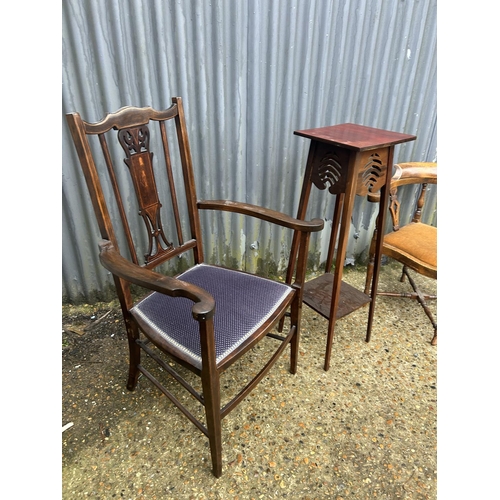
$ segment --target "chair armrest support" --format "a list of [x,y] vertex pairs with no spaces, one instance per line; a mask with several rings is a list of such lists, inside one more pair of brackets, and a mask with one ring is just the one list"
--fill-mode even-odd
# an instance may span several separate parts
[[198,208],[208,210],[217,210],[238,213],[254,217],[285,227],[303,232],[316,232],[322,230],[324,226],[324,221],[320,219],[314,219],[310,221],[305,221],[291,217],[280,212],[254,205],[245,203],[227,200],[200,200],[198,203]]
[[215,309],[215,301],[211,294],[197,286],[172,277],[166,276],[142,267],[135,264],[122,257],[109,240],[102,240],[99,244],[100,253],[99,258],[103,266],[113,274],[127,281],[148,289],[174,297],[185,297],[195,302],[192,309],[192,314],[195,320],[200,321],[205,321],[213,317]]

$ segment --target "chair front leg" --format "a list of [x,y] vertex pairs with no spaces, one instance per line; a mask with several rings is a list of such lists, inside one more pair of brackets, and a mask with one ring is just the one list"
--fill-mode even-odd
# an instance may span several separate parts
[[304,286],[306,275],[308,251],[310,238],[310,232],[300,232],[300,241],[298,251],[297,264],[294,285],[296,295],[292,301],[290,313],[290,328],[296,328],[290,342],[291,346],[290,373],[295,374],[297,371],[300,337],[301,317],[302,311]]
[[431,341],[431,345],[436,346],[437,344],[437,325],[435,329],[434,335]]
[[210,446],[213,471],[214,476],[218,478],[222,475],[222,443],[220,381],[220,376],[216,366],[215,343],[213,324],[213,319],[200,322],[200,329],[202,353],[202,370],[201,377],[208,435]]
[[404,266],[404,271],[403,276],[407,277],[414,291],[415,291],[417,300],[424,310],[433,327],[434,331],[434,335],[431,341],[431,345],[437,345],[437,324],[432,313],[427,304],[425,296],[412,278],[408,271],[407,266]]
[[402,269],[402,273],[400,279],[398,280],[402,283],[404,283],[406,280],[406,276],[408,276],[408,269],[406,265],[403,265]]

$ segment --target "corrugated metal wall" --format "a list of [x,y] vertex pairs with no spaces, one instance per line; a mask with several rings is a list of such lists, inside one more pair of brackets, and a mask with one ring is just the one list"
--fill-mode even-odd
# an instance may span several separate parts
[[[168,107],[172,96],[183,96],[200,198],[228,198],[254,203],[295,215],[310,141],[292,134],[294,130],[351,122],[419,136],[416,141],[396,147],[396,161],[431,161],[436,159],[436,0],[360,0],[356,1],[296,0],[105,0],[64,0],[63,6],[63,113],[78,111],[87,121],[95,121],[125,105]],[[98,232],[72,142],[63,115],[63,300],[92,300],[106,297],[111,279],[98,263],[97,250]],[[206,235],[206,255],[215,259],[240,258],[249,269],[263,264],[278,268],[289,250],[290,236],[271,233],[260,222],[230,222],[217,219],[210,221],[214,232]],[[351,261],[365,256],[375,219],[374,207],[360,197],[354,208],[347,258]],[[314,189],[309,212],[310,217],[332,218],[334,198]],[[325,257],[329,227],[314,239],[311,244],[311,261],[317,266]],[[436,189],[431,190],[433,205],[425,217],[435,223]],[[209,251],[215,239],[224,238],[212,256]],[[257,240],[259,250],[249,248]]]

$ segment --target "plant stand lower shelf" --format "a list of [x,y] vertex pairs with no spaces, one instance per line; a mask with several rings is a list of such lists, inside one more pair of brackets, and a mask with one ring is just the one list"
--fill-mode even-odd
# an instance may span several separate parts
[[[334,276],[332,273],[326,273],[305,283],[303,300],[307,305],[327,319],[329,320],[332,303],[332,296]],[[371,302],[370,296],[360,291],[342,280],[336,314],[336,320],[348,315],[354,311]]]

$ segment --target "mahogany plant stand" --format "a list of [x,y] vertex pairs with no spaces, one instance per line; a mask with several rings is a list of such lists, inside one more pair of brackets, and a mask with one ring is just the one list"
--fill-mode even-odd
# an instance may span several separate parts
[[[364,196],[374,193],[380,192],[380,202],[377,228],[385,228],[386,217],[395,144],[416,140],[415,136],[348,123],[338,125],[295,131],[296,135],[311,139],[310,148],[300,197],[297,219],[305,219],[312,184],[322,191],[328,188],[328,192],[336,196],[332,225],[332,229],[324,274],[305,283],[303,301],[310,307],[329,320],[324,369],[329,370],[334,330],[336,320],[345,316],[370,302],[366,341],[370,340],[381,259],[381,252],[384,230],[377,230],[375,261],[370,296],[342,281],[343,268],[355,195]],[[290,260],[286,281],[291,282],[298,243],[298,234],[293,237]],[[335,265],[333,273],[331,272],[336,242],[337,246]]]

